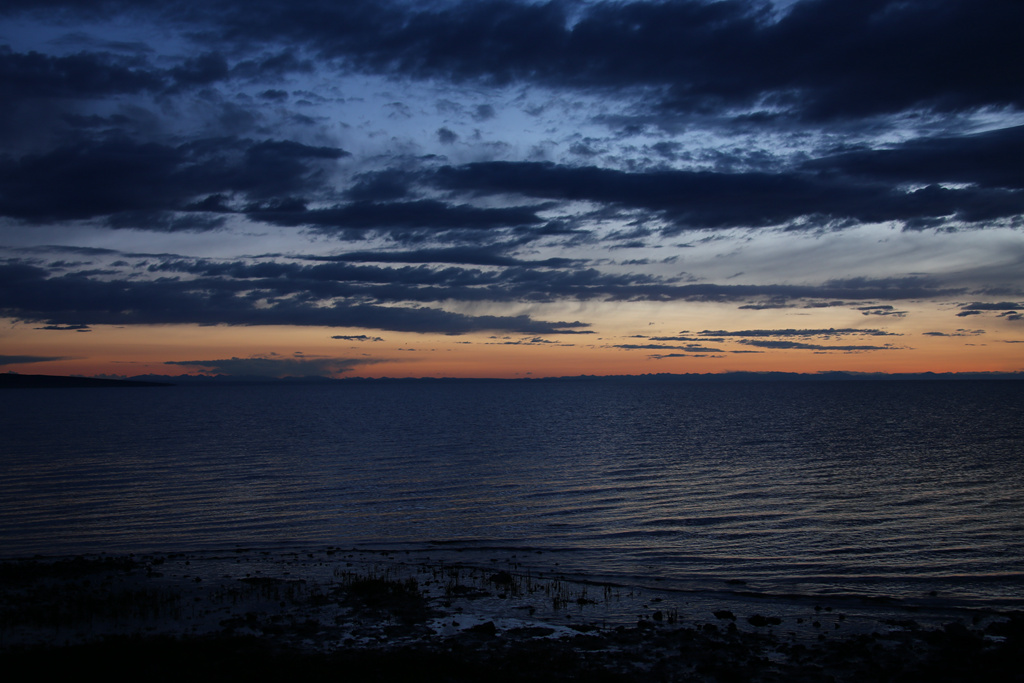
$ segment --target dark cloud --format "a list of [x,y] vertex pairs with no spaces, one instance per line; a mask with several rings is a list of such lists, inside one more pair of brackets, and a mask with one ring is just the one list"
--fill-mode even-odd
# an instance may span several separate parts
[[[26,264],[14,263],[0,266],[0,314],[17,319],[57,325],[115,325],[188,323],[242,325],[291,325],[337,327],[361,327],[423,333],[462,334],[487,330],[505,330],[526,334],[558,334],[575,332],[589,325],[581,322],[548,322],[535,320],[526,315],[511,316],[469,315],[425,307],[382,306],[350,300],[327,304],[317,297],[317,291],[306,283],[251,282],[247,280],[222,278],[147,281],[94,279],[77,274],[49,277],[44,269]],[[328,295],[337,296],[337,290],[327,289]]]
[[49,44],[68,49],[89,49],[106,51],[118,53],[143,54],[150,54],[156,51],[143,41],[125,41],[94,36],[84,31],[73,31],[48,41]]
[[576,142],[570,146],[569,153],[580,156],[589,157],[596,156],[600,153],[589,145],[583,142]]
[[[752,304],[745,304],[737,307],[741,310],[771,310],[789,308],[794,305],[785,301],[770,301],[768,302],[764,302]],[[821,307],[818,303],[812,303],[807,306],[816,307]]]
[[185,162],[185,155],[179,150],[155,144],[139,145],[125,141],[67,147],[38,155],[28,155],[17,160],[6,159],[0,162],[0,213],[7,216],[39,221],[43,220],[87,218],[124,211],[169,208],[194,193],[207,190],[206,183],[182,190],[181,185],[168,182]]
[[828,328],[826,329],[760,329],[733,331],[717,330],[705,330],[698,333],[701,337],[822,337],[826,338],[850,335],[867,336],[900,336],[900,334],[877,329],[845,328]]
[[358,366],[375,364],[383,361],[371,359],[306,358],[260,357],[243,358],[233,357],[228,359],[171,361],[166,361],[165,364],[183,366],[204,372],[233,376],[250,377],[327,376],[348,372]]
[[[551,87],[589,89],[646,88],[656,93],[662,111],[692,114],[748,108],[766,121],[787,114],[806,120],[823,121],[918,110],[955,111],[985,107],[1022,107],[1024,96],[1017,84],[1024,80],[1024,51],[1017,30],[1024,22],[1024,7],[1008,0],[864,0],[820,0],[794,3],[780,18],[768,3],[743,0],[611,3],[519,3],[501,0],[451,2],[442,5],[356,0],[333,6],[312,0],[290,2],[217,0],[204,3],[170,3],[148,10],[162,22],[206,22],[209,33],[237,50],[254,50],[267,44],[299,46],[363,71],[458,82],[473,80],[491,84],[536,83]],[[216,51],[190,58],[169,72],[178,83],[205,84],[226,76],[226,64]],[[96,9],[68,1],[52,5],[80,15],[95,15]],[[26,10],[18,3],[5,3],[8,14]],[[111,2],[101,12],[112,12],[124,6]],[[141,4],[131,6],[136,13],[148,11]]]
[[[174,112],[175,118],[187,118],[187,112],[198,104],[209,109],[220,108],[218,119],[224,130],[239,132],[254,128],[258,118],[254,111],[221,97],[216,89],[232,79],[250,80],[273,75],[280,77],[284,72],[263,71],[261,65],[249,60],[231,68],[223,53],[214,51],[178,58],[165,55],[160,60],[151,56],[153,49],[144,45],[126,45],[94,39],[82,34],[83,51],[73,54],[50,55],[34,51],[21,53],[0,45],[0,95],[5,105],[0,111],[0,138],[8,151],[43,152],[50,146],[73,140],[139,136],[139,143],[155,141],[152,134],[159,132],[161,113]],[[167,68],[155,66],[152,60],[173,65]],[[60,46],[61,41],[51,41],[46,47]],[[111,105],[119,111],[110,113]]]
[[[0,51],[0,84],[11,101],[35,99],[83,100],[214,85],[233,77],[255,78],[313,69],[293,48],[274,48],[275,41],[314,50],[364,70],[447,80],[530,81],[560,87],[652,87],[666,96],[663,109],[699,111],[762,102],[808,116],[851,116],[924,107],[940,109],[1019,105],[1020,42],[1005,28],[1024,11],[1008,2],[965,0],[849,3],[832,0],[796,3],[781,19],[757,2],[598,3],[573,7],[560,3],[471,2],[424,10],[413,4],[355,1],[336,8],[302,0],[288,5],[215,1],[201,6],[186,2],[160,8],[160,22],[205,22],[210,49],[158,70],[143,55],[88,52],[64,56]],[[812,229],[861,222],[898,221],[911,228],[941,227],[953,222],[976,224],[1024,214],[1024,181],[1016,163],[1024,150],[1024,126],[980,134],[911,140],[888,149],[847,150],[807,161],[788,171],[638,171],[522,162],[488,162],[441,169],[432,180],[445,188],[481,195],[514,194],[566,202],[576,200],[648,211],[667,222],[666,233],[695,228],[757,227],[793,224]],[[155,231],[210,230],[220,222],[160,215],[180,209],[226,211],[225,195],[240,194],[240,205],[252,204],[251,218],[281,225],[308,225],[325,230],[408,229],[456,230],[543,224],[530,207],[484,208],[412,196],[415,175],[391,169],[361,175],[344,193],[352,203],[303,211],[283,211],[286,200],[303,201],[326,189],[322,163],[340,158],[345,152],[287,141],[208,139],[172,146],[120,137],[81,140],[45,151],[0,159],[0,214],[32,221],[86,218],[136,212],[111,224],[142,228],[147,211]],[[128,119],[67,111],[63,120],[76,127],[123,127]],[[254,125],[251,111],[224,102],[229,127]],[[651,145],[652,152],[670,159],[679,153],[679,142],[663,141]],[[575,156],[587,159],[600,151],[586,139],[570,147]],[[482,122],[496,116],[492,104],[478,104],[471,115]],[[268,87],[257,96],[283,102],[288,92]],[[458,135],[445,126],[435,133],[442,144],[455,143]],[[260,51],[231,67],[227,54]],[[65,10],[92,16],[94,10],[71,3]],[[114,3],[99,14],[110,17],[125,7]],[[957,50],[939,46],[946,35]],[[989,67],[998,54],[1002,69]]]
[[336,335],[331,337],[332,339],[348,341],[353,341],[364,342],[368,341],[375,342],[385,341],[380,337],[372,337],[365,335]]
[[[214,51],[184,58],[179,64],[165,69],[154,66],[148,59],[151,48],[141,43],[118,43],[104,42],[99,45],[101,51],[82,51],[75,54],[56,56],[33,51],[25,53],[15,52],[8,46],[0,46],[0,93],[6,97],[8,105],[31,99],[81,100],[142,93],[163,94],[179,92],[183,89],[208,86],[232,77],[254,78],[279,77],[292,72],[308,72],[313,69],[310,62],[297,59],[292,52],[287,51],[257,60],[242,60],[232,68],[224,54]],[[279,90],[266,90],[272,100],[288,95]],[[90,48],[97,41],[87,40],[82,41]]]
[[957,317],[967,317],[977,315],[981,315],[986,312],[1000,312],[997,317],[1016,322],[1024,319],[1024,304],[1007,301],[1000,302],[973,302],[961,305],[961,312],[957,313]]
[[167,77],[136,57],[126,57],[103,53],[84,53],[57,57],[36,52],[18,53],[5,46],[0,46],[0,91],[9,103],[28,98],[92,98],[161,90],[168,85]]
[[476,105],[473,114],[473,118],[477,121],[484,121],[495,118],[496,114],[494,107],[488,104]]
[[515,3],[504,0],[447,3],[441,6],[357,1],[335,7],[309,2],[212,3],[207,15],[235,43],[251,45],[266,41],[304,44],[362,70],[460,82],[470,80],[499,84],[531,82],[562,88],[649,88],[661,94],[663,110],[691,114],[738,107],[763,108],[762,118],[778,117],[780,112],[818,121],[878,115],[910,110],[958,111],[988,106],[1022,107],[1024,96],[1016,84],[1024,80],[1024,52],[1016,29],[1024,23],[1024,7],[1004,0],[869,0],[853,3],[837,0],[795,3],[778,19],[767,3],[732,0],[710,3],[700,1],[608,3]]
[[274,297],[298,296],[323,300],[345,297],[391,302],[452,300],[459,301],[549,301],[568,296],[584,299],[600,299],[610,296],[638,298],[644,296],[643,289],[632,292],[634,282],[651,280],[637,276],[607,275],[593,269],[562,270],[516,266],[500,269],[485,269],[420,265],[398,267],[366,265],[331,259],[320,265],[304,265],[271,261],[255,262],[184,259],[168,259],[148,267],[150,273],[186,273],[204,278],[208,287],[214,287],[218,281],[225,281],[225,289],[236,289],[242,285]]
[[38,363],[65,360],[69,359],[65,357],[42,356],[22,355],[0,355],[0,365],[17,365]]
[[457,247],[426,248],[409,251],[363,251],[349,252],[335,256],[307,256],[303,259],[318,261],[371,262],[382,263],[422,263],[494,266],[519,266],[553,268],[567,268],[581,265],[585,262],[579,259],[561,258],[556,257],[538,260],[519,259],[506,255],[500,246],[455,246]]
[[725,173],[673,170],[634,172],[592,167],[572,167],[542,162],[486,162],[439,169],[435,181],[443,187],[485,195],[515,195],[564,201],[585,201],[644,209],[662,214],[671,225],[663,231],[669,234],[688,229],[778,226],[805,218],[812,218],[803,227],[813,229],[844,221],[870,222],[936,220],[981,221],[1024,214],[1024,193],[994,188],[949,188],[933,185],[911,190],[896,188],[889,182],[854,182],[822,174],[797,172],[779,173]]
[[[696,337],[678,336],[668,336],[666,337],[649,337],[650,341],[673,341],[696,342],[702,343],[713,342],[724,342],[723,338]],[[636,336],[643,338],[641,334]]]
[[[291,74],[313,73],[314,65],[311,60],[299,58],[292,49],[286,49],[275,54],[263,55],[256,59],[250,59],[239,61],[231,68],[231,77],[261,80],[278,79]],[[273,93],[272,99],[280,99],[280,90],[268,90],[263,93]]]
[[91,328],[87,325],[81,324],[76,325],[47,325],[36,329],[55,331],[67,331],[86,332],[90,332]]
[[800,342],[780,340],[740,339],[738,343],[762,348],[777,349],[791,349],[825,351],[861,351],[892,350],[899,347],[887,345],[883,346],[871,345],[829,345],[811,344]]
[[613,348],[629,350],[681,350],[693,353],[715,353],[722,352],[722,349],[712,348],[694,344],[694,345],[677,346],[658,344],[623,344],[619,345],[614,345]]
[[[348,152],[330,147],[312,147],[290,141],[256,141],[232,138],[201,139],[174,147],[153,143],[142,144],[123,139],[64,146],[42,154],[28,154],[16,159],[0,159],[0,215],[32,221],[83,219],[129,213],[157,216],[173,210],[225,210],[222,193],[236,193],[255,199],[320,189],[325,178],[321,164],[343,157]],[[114,227],[148,228],[143,224],[123,225],[114,220]],[[154,229],[167,230],[166,224],[158,221]]]
[[[359,261],[387,261],[374,252],[309,261],[184,259],[175,257],[152,257],[145,272],[160,279],[139,279],[137,270],[120,277],[116,272],[52,274],[49,269],[16,260],[0,266],[0,311],[11,317],[60,325],[195,323],[209,324],[361,326],[392,330],[460,333],[493,328],[538,335],[577,330],[583,323],[543,323],[522,317],[467,316],[432,308],[407,308],[411,301],[427,305],[437,301],[496,302],[543,302],[565,300],[737,301],[759,297],[799,299],[927,299],[958,293],[916,278],[879,280],[861,279],[828,282],[820,286],[676,284],[650,276],[605,274],[593,268],[528,266],[521,264],[483,268],[441,267],[426,263],[394,267]],[[777,336],[804,334],[883,334],[875,330],[818,330],[802,332],[781,330],[765,333]],[[415,261],[413,251],[396,259]],[[727,333],[707,332],[701,336],[723,337]]]
[[388,169],[383,171],[359,174],[345,193],[348,199],[358,202],[380,202],[401,200],[407,198],[411,192],[410,184],[415,180],[416,175],[400,169]]
[[116,229],[132,229],[156,232],[206,232],[220,229],[226,224],[225,216],[189,213],[183,214],[170,211],[141,211],[125,211],[111,215],[106,222],[109,227]]
[[1024,190],[1024,173],[1021,169],[1020,159],[1024,157],[1024,125],[971,135],[938,137],[911,140],[887,149],[866,149],[836,154],[806,162],[804,168],[819,171],[836,172],[894,183],[974,183],[986,187]]
[[659,282],[644,282],[642,277],[632,285],[595,287],[588,289],[591,294],[599,292],[612,299],[631,300],[673,300],[709,302],[734,302],[762,298],[775,302],[841,298],[851,300],[885,300],[928,299],[963,294],[963,289],[943,287],[926,279],[912,278],[855,278],[827,281],[819,285],[801,285],[771,284],[761,285],[671,284]]
[[[360,292],[353,287],[365,284],[386,284],[395,286],[394,292],[400,300],[399,287],[417,288],[425,285],[456,287],[491,285],[500,281],[500,274],[477,270],[451,267],[437,269],[422,265],[396,268],[338,262],[329,262],[317,265],[303,265],[272,261],[249,263],[241,261],[228,262],[205,260],[170,260],[148,267],[151,273],[178,272],[210,278],[228,278],[232,280],[247,280],[253,288],[283,296],[299,293],[324,298],[353,295]],[[381,294],[379,290],[368,289],[364,292],[371,295],[376,291],[381,298],[393,298]],[[336,286],[324,286],[320,283],[329,283]]]
[[453,144],[458,141],[459,137],[456,133],[445,127],[442,127],[437,130],[436,134],[439,141],[442,144],[448,145]]
[[948,333],[936,331],[925,332],[922,334],[926,336],[943,337],[964,337],[977,336],[985,334],[985,330],[979,330],[959,329],[952,333]]
[[285,226],[308,226],[325,233],[347,233],[351,236],[357,236],[364,231],[379,230],[425,230],[433,232],[464,230],[486,230],[508,227],[537,226],[545,223],[537,214],[538,206],[526,206],[503,208],[480,208],[466,204],[447,204],[436,199],[399,202],[358,202],[321,209],[307,210],[303,207],[256,206],[248,208],[248,215],[255,220]]
[[488,342],[503,345],[532,346],[537,346],[553,344],[564,346],[573,346],[570,344],[563,344],[559,342],[538,337],[534,337],[516,340],[508,340],[497,342]]
[[1011,311],[1024,310],[1024,304],[1015,302],[1004,301],[1002,302],[974,302],[962,305],[963,310],[990,311]]
[[864,315],[883,316],[902,317],[906,317],[906,311],[902,311],[896,310],[894,306],[890,305],[876,305],[856,308]]
[[177,87],[187,87],[208,85],[226,78],[229,72],[227,60],[223,55],[216,53],[207,53],[199,56],[186,59],[183,64],[170,69],[169,74]]

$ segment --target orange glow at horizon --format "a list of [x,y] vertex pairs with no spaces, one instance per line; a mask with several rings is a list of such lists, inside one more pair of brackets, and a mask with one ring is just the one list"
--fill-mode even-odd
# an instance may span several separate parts
[[[2,370],[28,374],[137,376],[142,375],[218,374],[213,370],[167,362],[206,361],[235,358],[259,358],[304,360],[335,359],[349,369],[334,376],[389,377],[488,377],[503,378],[556,376],[715,373],[738,371],[815,373],[829,371],[905,373],[936,372],[1015,372],[1024,369],[1024,345],[1011,327],[973,336],[930,336],[905,330],[897,337],[848,337],[814,342],[824,346],[891,344],[894,348],[865,351],[822,351],[803,348],[763,348],[742,345],[734,338],[700,344],[720,352],[692,353],[678,349],[616,348],[651,344],[632,329],[629,334],[537,335],[482,333],[459,336],[319,328],[174,325],[127,327],[98,326],[87,332],[42,330],[26,324],[13,324],[2,333],[4,355],[60,359],[8,365]],[[711,315],[699,329],[717,329],[722,321]],[[774,321],[773,329],[793,328],[792,321]],[[749,328],[768,327],[769,319],[756,320]],[[670,334],[661,329],[647,333],[649,338]],[[667,347],[687,345],[683,342],[654,342]]]

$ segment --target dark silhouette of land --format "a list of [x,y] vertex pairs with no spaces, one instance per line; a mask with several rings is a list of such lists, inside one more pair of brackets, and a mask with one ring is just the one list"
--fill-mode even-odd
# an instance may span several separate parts
[[357,383],[545,383],[582,382],[667,383],[794,382],[916,381],[985,380],[1024,380],[1024,372],[865,373],[841,372],[798,373],[794,372],[737,372],[719,373],[657,373],[633,375],[586,375],[551,377],[492,378],[410,377],[383,377],[379,378],[351,377],[335,378],[320,376],[278,377],[264,376],[216,375],[143,375],[123,379],[41,375],[0,374],[0,388],[136,387],[187,385],[277,384],[302,384],[339,385]]
[[172,386],[166,382],[107,379],[64,376],[38,375],[24,375],[12,373],[0,374],[0,389],[7,388],[75,388],[98,387],[122,387],[126,388],[141,387]]
[[913,381],[1004,380],[1024,380],[1024,372],[862,373],[842,372],[799,373],[795,372],[736,372],[719,373],[658,373],[631,375],[591,375],[503,378],[486,377],[472,378],[435,377],[349,377],[335,378],[319,376],[291,376],[287,377],[220,375],[139,375],[130,380],[179,385],[214,384],[304,384],[337,385],[360,383],[433,383],[456,384],[489,383],[555,383],[578,382],[665,383],[801,382]]

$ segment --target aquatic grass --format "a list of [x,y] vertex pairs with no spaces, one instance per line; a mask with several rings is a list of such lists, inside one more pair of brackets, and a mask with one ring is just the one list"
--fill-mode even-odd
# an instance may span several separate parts
[[379,575],[374,571],[367,575],[354,572],[341,572],[341,582],[335,589],[340,598],[341,603],[353,608],[358,612],[387,617],[393,617],[406,624],[423,623],[435,613],[430,607],[429,602],[415,578],[396,579],[390,578],[388,570]]

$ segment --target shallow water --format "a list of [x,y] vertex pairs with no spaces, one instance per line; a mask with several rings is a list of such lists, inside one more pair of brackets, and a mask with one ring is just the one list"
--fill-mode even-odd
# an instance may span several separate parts
[[920,597],[933,591],[964,604],[1020,608],[1024,594],[1024,382],[625,383],[593,382],[356,383],[339,386],[262,386],[23,390],[0,393],[5,454],[0,461],[0,555],[151,552],[246,547],[277,548],[322,547],[440,548],[484,555],[492,548],[518,548],[535,563],[612,579],[699,590],[733,579],[754,592]]

